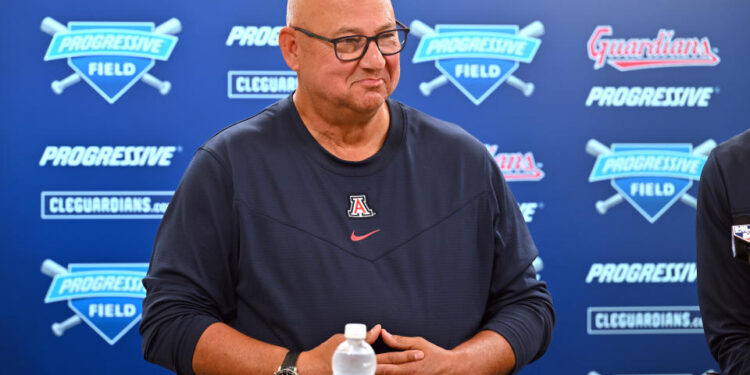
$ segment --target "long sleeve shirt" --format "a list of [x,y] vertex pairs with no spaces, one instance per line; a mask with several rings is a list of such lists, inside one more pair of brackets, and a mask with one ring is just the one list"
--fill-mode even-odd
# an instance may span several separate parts
[[[192,357],[198,338],[210,324],[220,321],[255,339],[297,351],[311,350],[350,323],[381,324],[394,334],[422,337],[449,350],[484,329],[498,332],[510,343],[516,356],[516,370],[542,355],[549,343],[554,322],[551,299],[544,283],[536,279],[532,263],[538,252],[503,176],[484,146],[459,127],[440,121],[392,100],[387,101],[391,119],[385,143],[375,155],[361,162],[343,161],[324,150],[305,128],[290,96],[251,118],[228,127],[206,142],[196,153],[170,203],[157,235],[149,270],[144,282],[147,292],[140,329],[146,359],[181,373],[192,374]],[[380,343],[375,344],[376,352],[389,351]]]

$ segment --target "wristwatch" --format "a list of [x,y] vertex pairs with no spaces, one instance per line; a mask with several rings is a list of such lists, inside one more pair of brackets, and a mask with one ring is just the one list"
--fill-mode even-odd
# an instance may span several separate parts
[[273,375],[300,375],[297,371],[296,364],[297,359],[300,353],[297,352],[289,351],[286,355],[281,365]]

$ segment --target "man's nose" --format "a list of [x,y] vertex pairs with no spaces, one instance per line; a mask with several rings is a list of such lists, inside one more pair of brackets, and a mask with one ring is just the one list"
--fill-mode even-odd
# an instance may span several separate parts
[[375,40],[370,40],[372,41],[368,41],[367,49],[364,55],[361,59],[360,64],[361,65],[366,68],[377,69],[382,68],[385,64],[385,57],[381,53],[377,45]]

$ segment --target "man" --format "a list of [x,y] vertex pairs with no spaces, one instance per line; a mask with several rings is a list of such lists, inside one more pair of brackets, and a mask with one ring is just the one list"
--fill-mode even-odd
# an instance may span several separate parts
[[275,104],[255,116],[222,130],[199,149],[182,179],[159,230],[148,276],[143,280],[147,289],[141,330],[146,359],[181,373],[218,374],[331,374],[331,359],[346,322],[360,322],[372,327],[367,339],[377,349],[377,374],[489,374],[513,372],[542,355],[549,343],[554,320],[550,296],[531,265],[537,253],[521,214],[499,170],[484,146],[460,129],[388,99],[399,81],[399,55],[408,32],[396,20],[390,0],[289,0],[287,26],[280,32],[279,43],[287,65],[298,74],[298,88],[292,96]]
[[717,146],[709,156],[701,174],[697,211],[697,239],[698,293],[705,334],[712,354],[719,364],[724,374],[750,374],[750,267],[746,256],[747,246],[740,246],[743,240],[733,241],[733,234],[745,230],[750,222],[750,130]]

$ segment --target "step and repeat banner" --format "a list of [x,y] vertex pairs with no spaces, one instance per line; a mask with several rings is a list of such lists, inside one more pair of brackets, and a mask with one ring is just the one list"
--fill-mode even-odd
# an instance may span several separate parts
[[[555,299],[557,326],[546,356],[523,370],[522,374],[700,374],[718,368],[708,352],[697,302],[694,227],[700,173],[711,148],[749,127],[748,74],[750,36],[739,28],[750,20],[750,2],[701,0],[569,1],[394,1],[397,19],[413,29],[401,57],[402,79],[393,97],[435,116],[459,124],[486,145],[509,182],[541,253],[535,264]],[[297,78],[285,65],[278,48],[278,32],[285,22],[285,1],[92,1],[10,0],[0,4],[1,72],[0,105],[3,200],[6,214],[2,232],[4,261],[0,266],[7,297],[1,314],[5,345],[1,355],[7,373],[62,373],[153,374],[167,372],[143,361],[138,327],[145,290],[139,281],[146,273],[156,229],[182,174],[197,147],[221,128],[254,114],[296,90]]]

